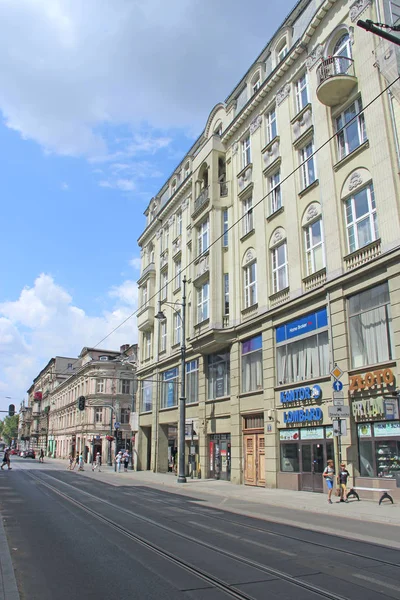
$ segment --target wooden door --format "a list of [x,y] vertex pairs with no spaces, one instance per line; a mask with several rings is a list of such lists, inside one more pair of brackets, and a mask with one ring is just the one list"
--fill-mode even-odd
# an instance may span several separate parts
[[264,434],[259,434],[255,437],[257,437],[257,463],[256,461],[257,470],[256,477],[258,486],[265,487],[265,438]]
[[245,462],[244,469],[244,483],[247,485],[257,485],[256,480],[256,435],[253,434],[249,435],[244,435],[244,458]]

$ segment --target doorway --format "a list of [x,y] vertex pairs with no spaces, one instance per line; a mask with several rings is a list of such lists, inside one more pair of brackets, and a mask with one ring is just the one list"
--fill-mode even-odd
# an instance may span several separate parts
[[244,434],[244,459],[245,463],[244,472],[244,481],[245,485],[249,485],[265,487],[265,438],[264,433]]
[[301,490],[308,491],[323,493],[323,473],[327,460],[334,458],[333,441],[318,440],[313,442],[305,443],[301,443]]

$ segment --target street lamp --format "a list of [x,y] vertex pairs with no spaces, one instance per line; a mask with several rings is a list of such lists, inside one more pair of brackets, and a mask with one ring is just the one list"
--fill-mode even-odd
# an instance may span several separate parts
[[[179,400],[179,421],[178,444],[179,461],[178,470],[178,483],[186,483],[185,466],[185,436],[186,414],[186,397],[185,374],[185,370],[186,348],[185,344],[186,322],[186,277],[185,275],[182,281],[183,287],[182,302],[173,304],[172,303],[164,302],[164,304],[170,305],[181,320],[182,326],[181,347],[180,345],[181,355],[181,392]],[[165,315],[161,309],[161,301],[159,301],[159,310],[155,318],[159,320],[164,320],[166,319]],[[176,304],[182,307],[182,314],[175,309]]]

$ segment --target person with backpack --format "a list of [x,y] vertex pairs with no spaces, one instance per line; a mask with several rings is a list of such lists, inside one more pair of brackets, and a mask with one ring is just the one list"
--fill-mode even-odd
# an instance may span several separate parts
[[331,499],[334,482],[335,473],[334,462],[333,460],[328,460],[327,465],[323,472],[323,476],[325,479],[327,485],[328,491],[328,503],[332,505],[332,501]]

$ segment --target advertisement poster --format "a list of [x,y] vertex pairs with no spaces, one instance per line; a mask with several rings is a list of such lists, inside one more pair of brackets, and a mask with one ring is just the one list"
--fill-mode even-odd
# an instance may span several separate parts
[[374,429],[374,436],[377,437],[396,436],[400,436],[400,422],[390,422],[388,423],[376,423],[373,425]]
[[283,441],[287,441],[298,440],[299,438],[299,430],[297,429],[292,429],[290,430],[280,430],[280,440]]
[[323,427],[319,427],[317,428],[312,428],[302,429],[300,433],[301,433],[301,438],[302,440],[323,439],[324,437],[324,429]]

